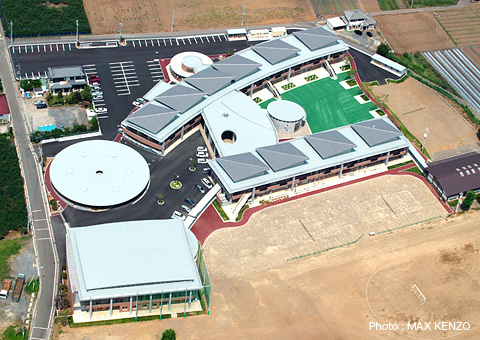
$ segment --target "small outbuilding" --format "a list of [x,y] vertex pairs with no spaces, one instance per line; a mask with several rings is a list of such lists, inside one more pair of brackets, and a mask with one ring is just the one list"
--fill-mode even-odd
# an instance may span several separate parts
[[471,191],[480,192],[480,154],[475,152],[468,153],[429,163],[425,170],[428,180],[445,201],[457,199],[460,195],[465,196],[467,191]]

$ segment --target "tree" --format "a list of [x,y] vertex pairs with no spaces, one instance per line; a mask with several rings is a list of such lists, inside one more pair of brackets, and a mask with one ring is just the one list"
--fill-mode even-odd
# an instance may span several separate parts
[[476,133],[478,139],[480,140],[480,127],[477,131],[477,135]]
[[472,191],[468,191],[462,204],[463,204],[463,208],[466,210],[469,210],[473,203],[475,199],[475,193]]
[[160,193],[158,194],[157,195],[157,202],[160,203],[164,202],[164,195]]
[[191,169],[195,169],[196,161],[194,158],[190,158],[189,163],[189,168]]
[[381,43],[378,47],[377,49],[377,53],[383,56],[387,56],[390,53],[391,49],[389,45],[385,43]]
[[162,335],[161,340],[176,340],[176,334],[174,330],[172,329],[168,329],[164,331]]

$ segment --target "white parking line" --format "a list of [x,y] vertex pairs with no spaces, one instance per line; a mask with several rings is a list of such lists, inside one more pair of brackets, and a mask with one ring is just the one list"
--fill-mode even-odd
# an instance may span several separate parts
[[153,47],[154,47],[154,43],[153,39],[151,40],[152,46]]
[[132,40],[133,47],[135,48],[136,46],[135,47],[135,42]]
[[215,38],[212,34],[212,38],[215,43]]
[[25,53],[27,53],[27,46],[23,46],[25,47]]
[[[37,241],[44,240],[50,240],[50,238],[40,238],[36,239]],[[38,328],[37,326],[36,328]]]
[[158,46],[160,46],[160,42],[158,38],[157,41]]
[[194,38],[196,44],[197,42],[197,41],[195,37]]
[[65,51],[65,46],[63,42],[62,45],[63,51]]
[[47,75],[46,71],[44,71],[45,77],[47,77]]
[[203,41],[202,37],[199,37],[201,41],[202,44],[203,42]]
[[71,44],[68,44],[69,49],[71,52]]
[[206,37],[205,35],[205,37],[208,43],[209,42],[210,42],[207,35]]
[[56,44],[57,53],[59,51],[58,46],[58,44]]
[[38,44],[37,47],[37,52],[40,52],[40,49]]
[[34,52],[33,49],[33,44],[31,47],[31,52],[33,53]]
[[172,39],[169,39],[171,46],[173,46],[172,41]]
[[46,52],[46,45],[44,45],[44,52]]
[[138,44],[139,42],[139,47],[142,47],[141,41],[139,39]]
[[147,46],[148,48],[148,41],[146,40],[144,40],[146,48]]

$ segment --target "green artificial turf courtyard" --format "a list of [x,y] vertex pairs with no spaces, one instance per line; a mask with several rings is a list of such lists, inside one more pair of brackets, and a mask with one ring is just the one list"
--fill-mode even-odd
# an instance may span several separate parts
[[[305,109],[307,116],[307,121],[312,132],[314,133],[348,125],[374,118],[368,111],[378,109],[372,102],[361,104],[353,97],[355,96],[364,93],[357,87],[346,90],[338,83],[349,78],[346,72],[338,74],[338,80],[333,80],[329,77],[313,81],[305,85],[297,87],[287,92],[282,94],[282,99],[291,101],[297,103]],[[273,98],[259,104],[264,110],[273,99]]]

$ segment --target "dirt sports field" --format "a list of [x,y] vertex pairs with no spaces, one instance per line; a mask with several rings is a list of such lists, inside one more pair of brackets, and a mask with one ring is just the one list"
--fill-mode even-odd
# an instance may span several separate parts
[[172,12],[175,8],[174,31],[181,31],[225,27],[240,27],[242,20],[243,5],[247,6],[244,24],[252,25],[284,23],[314,20],[316,16],[309,0],[274,0],[270,1],[242,0],[217,1],[211,0],[177,0],[173,1],[163,0],[83,0],[84,5],[93,34],[107,34],[116,33],[119,29],[120,20],[124,25],[122,32],[129,33],[156,32],[171,31]]
[[426,147],[433,160],[442,159],[454,155],[478,149],[477,142],[476,131],[438,94],[411,77],[402,83],[398,84],[391,83],[386,85],[372,87],[375,95],[380,96],[388,95],[387,104],[419,141],[423,141],[423,137],[428,126],[428,134],[426,143]]
[[434,17],[433,12],[420,12],[418,13],[394,15],[376,16],[375,19],[380,29],[396,53],[411,52],[442,49],[455,47],[455,45],[441,26]]
[[480,23],[479,19],[480,15],[480,3],[476,3],[462,9],[446,11],[439,11],[437,18],[448,32],[454,41],[460,46],[480,45],[480,36],[479,32],[480,28]]
[[[248,223],[241,227],[222,229],[213,233],[204,244],[205,257],[212,280],[212,309],[210,315],[117,325],[79,328],[55,330],[55,339],[81,340],[159,339],[164,329],[171,328],[177,330],[177,339],[276,339],[280,340],[357,339],[432,339],[458,335],[457,339],[479,339],[480,316],[477,311],[480,301],[479,232],[480,212],[472,212],[455,219],[446,219],[444,210],[425,186],[413,176],[386,176],[266,209],[252,216]],[[325,222],[335,220],[335,224],[327,223],[330,231],[337,229],[330,239],[341,238],[343,225],[352,221],[351,207],[356,204],[373,208],[368,211],[372,221],[385,221],[376,228],[393,226],[387,222],[392,218],[397,223],[396,215],[409,215],[411,208],[427,216],[442,215],[443,217],[395,232],[363,238],[355,245],[296,260],[286,261],[293,253],[303,251],[315,243],[298,221],[306,219],[305,228],[310,231],[313,238],[318,238]],[[465,327],[470,326],[470,330],[414,331],[403,330],[409,321],[428,322],[459,321]],[[426,297],[426,303],[421,306],[410,292],[412,284],[417,285]],[[380,196],[393,197],[398,191],[407,192],[408,196],[399,196],[397,204],[390,209]],[[398,332],[375,330],[375,322],[381,325],[390,323],[399,326]],[[358,228],[369,228],[367,214],[363,214],[363,219],[357,221]],[[311,207],[322,207],[318,213]],[[367,204],[359,204],[363,199]]]

